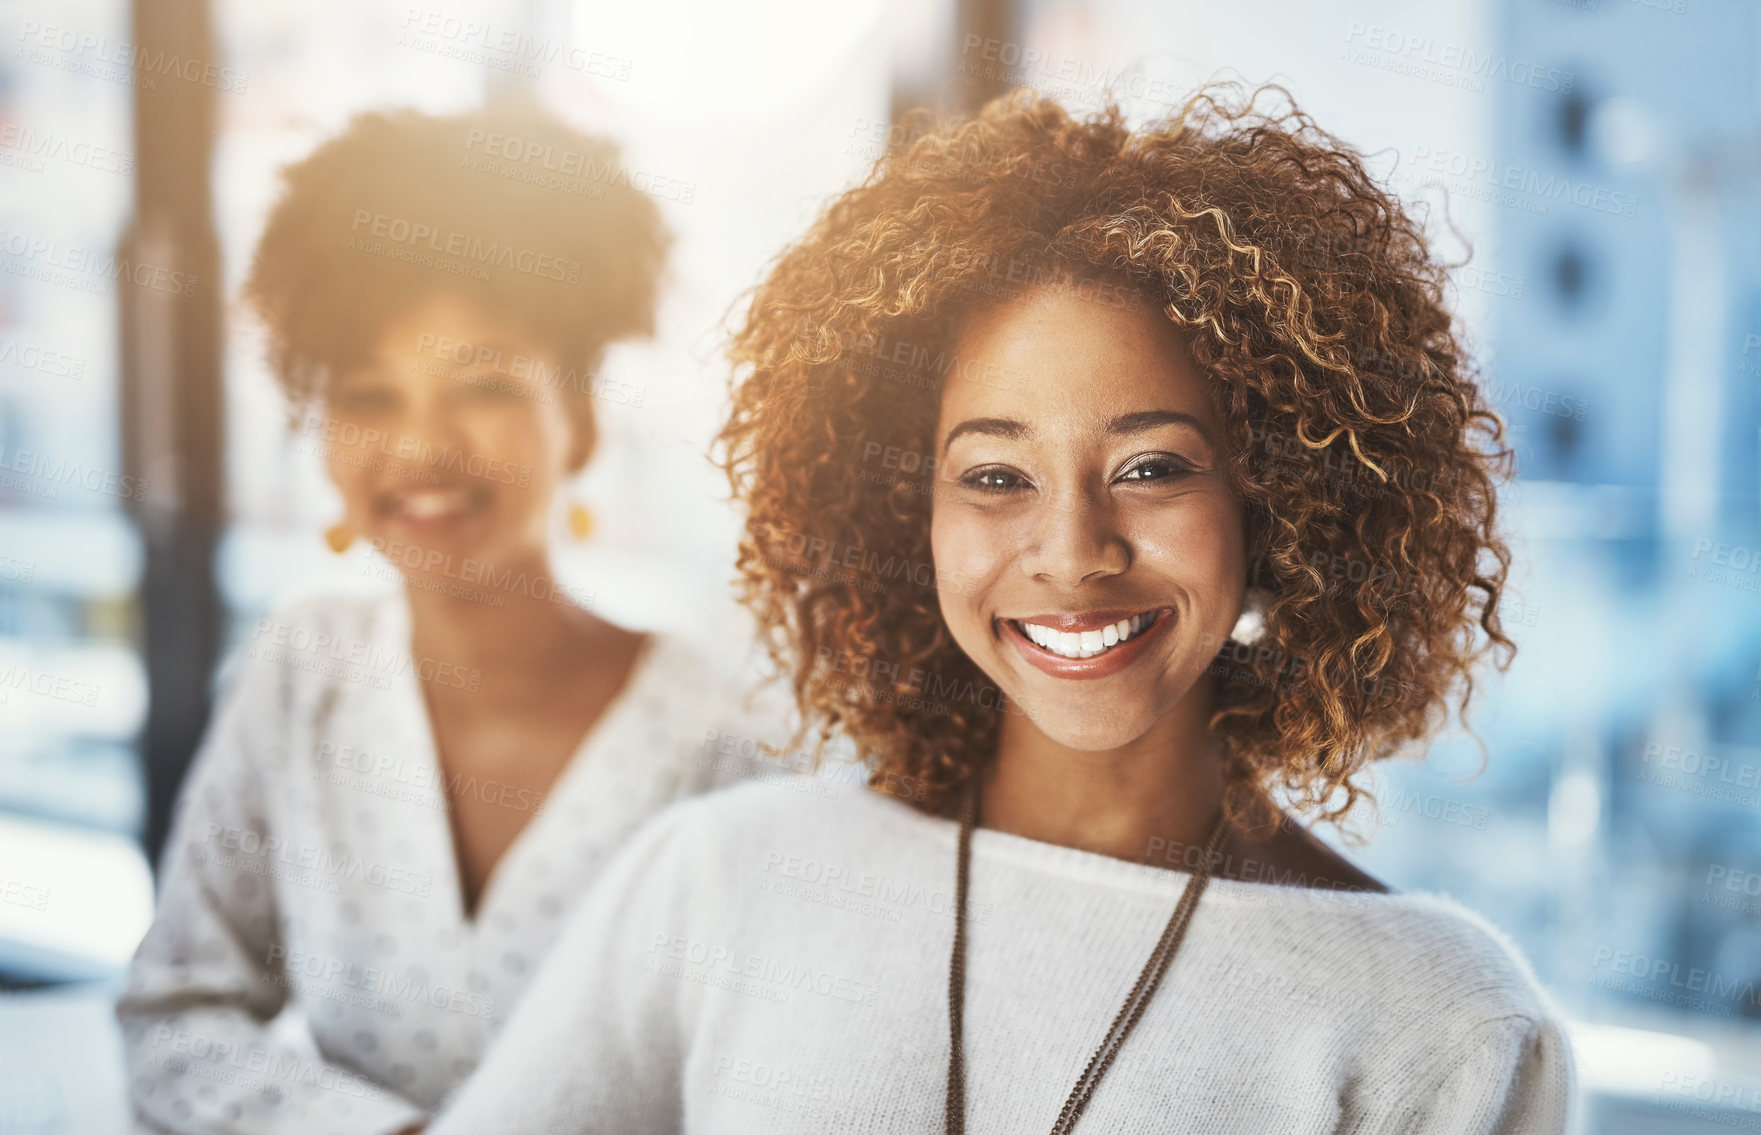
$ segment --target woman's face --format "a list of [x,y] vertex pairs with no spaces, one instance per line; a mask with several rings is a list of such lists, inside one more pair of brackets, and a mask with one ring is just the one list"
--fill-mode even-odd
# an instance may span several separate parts
[[508,327],[451,298],[435,298],[384,329],[367,363],[335,377],[327,392],[325,430],[327,470],[344,498],[347,522],[406,573],[445,574],[467,559],[489,564],[515,562],[542,554],[549,533],[550,502],[559,486],[586,463],[594,443],[592,414],[545,379],[558,364]]
[[1194,689],[1240,614],[1245,585],[1244,513],[1221,471],[1226,452],[1222,425],[1174,324],[1147,304],[1110,305],[1072,295],[1068,289],[1042,289],[975,314],[958,338],[937,425],[932,540],[942,614],[956,642],[1045,735],[1071,748],[1104,752],[1136,741]]

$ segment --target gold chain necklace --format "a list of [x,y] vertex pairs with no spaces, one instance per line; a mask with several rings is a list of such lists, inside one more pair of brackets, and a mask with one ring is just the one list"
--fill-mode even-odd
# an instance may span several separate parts
[[[1069,1135],[1104,1075],[1149,1002],[1185,936],[1187,927],[1209,880],[1212,864],[1227,828],[1221,815],[1210,833],[1201,862],[1188,879],[1180,899],[1156,945],[1106,1035],[1078,1079],[1052,1127],[1052,1135]],[[965,930],[972,833],[977,820],[979,790],[976,780],[970,782],[963,804],[958,841],[956,880],[956,919],[949,975],[949,1025],[950,1049],[945,1112],[946,1135],[964,1135],[965,1091],[963,1048],[963,1010],[966,955]]]

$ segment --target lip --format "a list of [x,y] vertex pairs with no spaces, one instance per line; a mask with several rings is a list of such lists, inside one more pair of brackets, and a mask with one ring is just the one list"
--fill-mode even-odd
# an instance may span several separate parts
[[1158,614],[1168,611],[1167,608],[1102,609],[1074,614],[1063,613],[1014,616],[1013,621],[1036,624],[1069,633],[1099,630],[1107,625],[1153,611]]
[[[1151,626],[1127,641],[1091,658],[1071,659],[1044,650],[1025,636],[1017,627],[1015,618],[998,618],[996,622],[1003,637],[1011,643],[1023,659],[1037,669],[1053,677],[1077,680],[1098,679],[1116,674],[1137,660],[1174,620],[1172,607],[1153,608],[1156,617]],[[1074,614],[1021,617],[1019,621],[1034,623],[1069,632],[1099,629],[1108,623],[1146,613],[1145,609],[1122,609]]]
[[450,486],[448,490],[462,494],[462,507],[428,516],[405,510],[402,497],[442,488],[426,485],[414,490],[396,489],[378,494],[374,504],[374,511],[382,523],[412,534],[420,534],[432,537],[457,530],[482,514],[488,503],[487,496],[477,485]]

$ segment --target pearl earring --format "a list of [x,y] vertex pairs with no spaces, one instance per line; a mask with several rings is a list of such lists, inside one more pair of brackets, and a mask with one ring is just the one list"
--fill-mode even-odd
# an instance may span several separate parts
[[1264,589],[1250,586],[1245,592],[1243,608],[1230,635],[1231,640],[1245,646],[1253,646],[1264,636],[1266,630],[1265,615],[1271,599],[1270,593]]

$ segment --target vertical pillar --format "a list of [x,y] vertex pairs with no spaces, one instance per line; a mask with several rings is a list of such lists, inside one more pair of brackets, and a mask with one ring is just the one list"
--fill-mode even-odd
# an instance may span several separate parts
[[140,743],[146,786],[145,851],[156,862],[166,837],[175,794],[208,720],[210,682],[221,646],[224,613],[215,578],[215,553],[225,513],[220,263],[211,214],[211,162],[216,124],[217,88],[202,81],[217,57],[207,0],[133,0],[135,197],[133,214],[117,251],[118,260],[149,267],[142,280],[160,268],[194,277],[193,295],[125,283],[118,289],[122,442],[124,466],[145,485],[132,510],[144,548],[140,633],[149,691],[148,712]]

